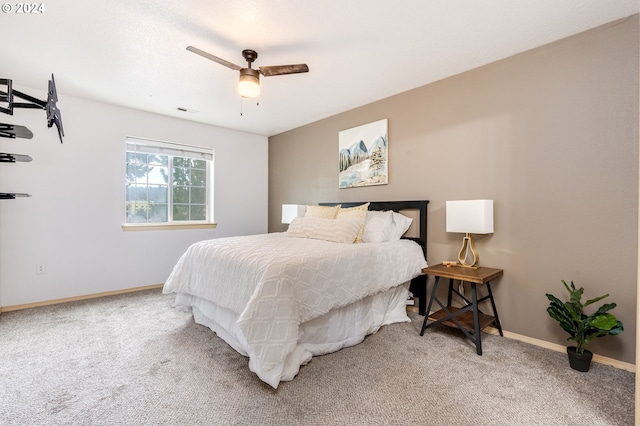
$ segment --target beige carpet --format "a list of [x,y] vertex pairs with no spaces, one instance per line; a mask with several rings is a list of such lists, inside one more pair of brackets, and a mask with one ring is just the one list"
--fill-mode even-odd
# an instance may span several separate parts
[[283,382],[276,392],[248,370],[247,361],[206,328],[195,324],[189,314],[172,308],[173,296],[163,296],[156,290],[2,314],[0,318],[0,425],[443,425],[633,425],[634,416],[634,374],[595,363],[587,374],[569,369],[566,355],[492,335],[483,335],[484,356],[477,356],[471,344],[457,331],[442,327],[419,336],[422,317],[413,314],[413,322],[387,326],[355,347],[313,359],[292,382]]

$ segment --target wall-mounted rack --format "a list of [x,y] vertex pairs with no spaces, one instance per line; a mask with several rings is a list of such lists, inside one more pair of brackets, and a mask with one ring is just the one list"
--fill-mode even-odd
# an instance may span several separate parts
[[[0,106],[0,112],[13,116],[14,108],[21,108],[42,109],[46,111],[48,128],[55,124],[57,128],[60,141],[62,143],[64,134],[60,112],[56,104],[58,100],[54,77],[52,73],[51,79],[48,84],[48,93],[46,101],[38,99],[13,88],[13,81],[10,79],[0,79],[0,103],[5,103],[7,106]],[[0,138],[8,138],[13,139],[17,138],[32,139],[34,134],[25,126],[4,123],[0,123]],[[31,162],[32,158],[28,155],[20,154],[0,153],[0,163]],[[30,195],[25,193],[4,193],[0,192],[0,199],[14,199],[17,197],[30,197]],[[16,102],[16,98],[22,99],[27,102]]]
[[0,199],[14,199],[17,197],[31,197],[31,195],[24,193],[4,193],[0,192]]
[[31,139],[33,137],[33,133],[25,126],[9,124],[4,123],[0,123],[0,137],[10,138],[14,139],[19,138]]
[[21,154],[0,153],[0,163],[5,162],[13,163],[18,162],[30,162],[32,161],[32,157],[22,154]]

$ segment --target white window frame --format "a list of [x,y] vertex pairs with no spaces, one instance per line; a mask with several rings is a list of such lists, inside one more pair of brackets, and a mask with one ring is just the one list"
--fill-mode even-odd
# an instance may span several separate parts
[[[177,229],[211,227],[215,227],[213,208],[213,199],[214,152],[213,148],[208,148],[177,143],[127,136],[125,153],[130,152],[164,155],[169,156],[169,162],[167,166],[169,175],[168,182],[168,203],[167,222],[153,222],[149,223],[139,222],[127,222],[126,211],[127,203],[126,198],[126,180],[125,184],[124,221],[122,226],[124,230],[135,229],[164,229],[173,228]],[[173,166],[172,157],[192,158],[209,161],[206,174],[207,187],[206,200],[206,220],[173,221]],[[127,162],[125,157],[125,168]]]

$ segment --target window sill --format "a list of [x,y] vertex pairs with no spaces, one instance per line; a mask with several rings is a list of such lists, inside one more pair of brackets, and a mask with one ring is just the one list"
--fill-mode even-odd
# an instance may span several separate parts
[[200,229],[213,229],[217,227],[217,223],[199,223],[195,224],[190,224],[123,224],[122,227],[123,231],[138,231],[161,230],[177,230]]

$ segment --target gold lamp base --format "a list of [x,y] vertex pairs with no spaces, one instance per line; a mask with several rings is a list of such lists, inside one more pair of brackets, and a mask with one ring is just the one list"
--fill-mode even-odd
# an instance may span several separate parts
[[[470,233],[466,233],[465,237],[463,237],[463,243],[460,251],[458,255],[458,260],[461,266],[469,268],[478,269],[479,256],[475,248],[475,244],[473,239]],[[470,257],[469,261],[466,260]]]

